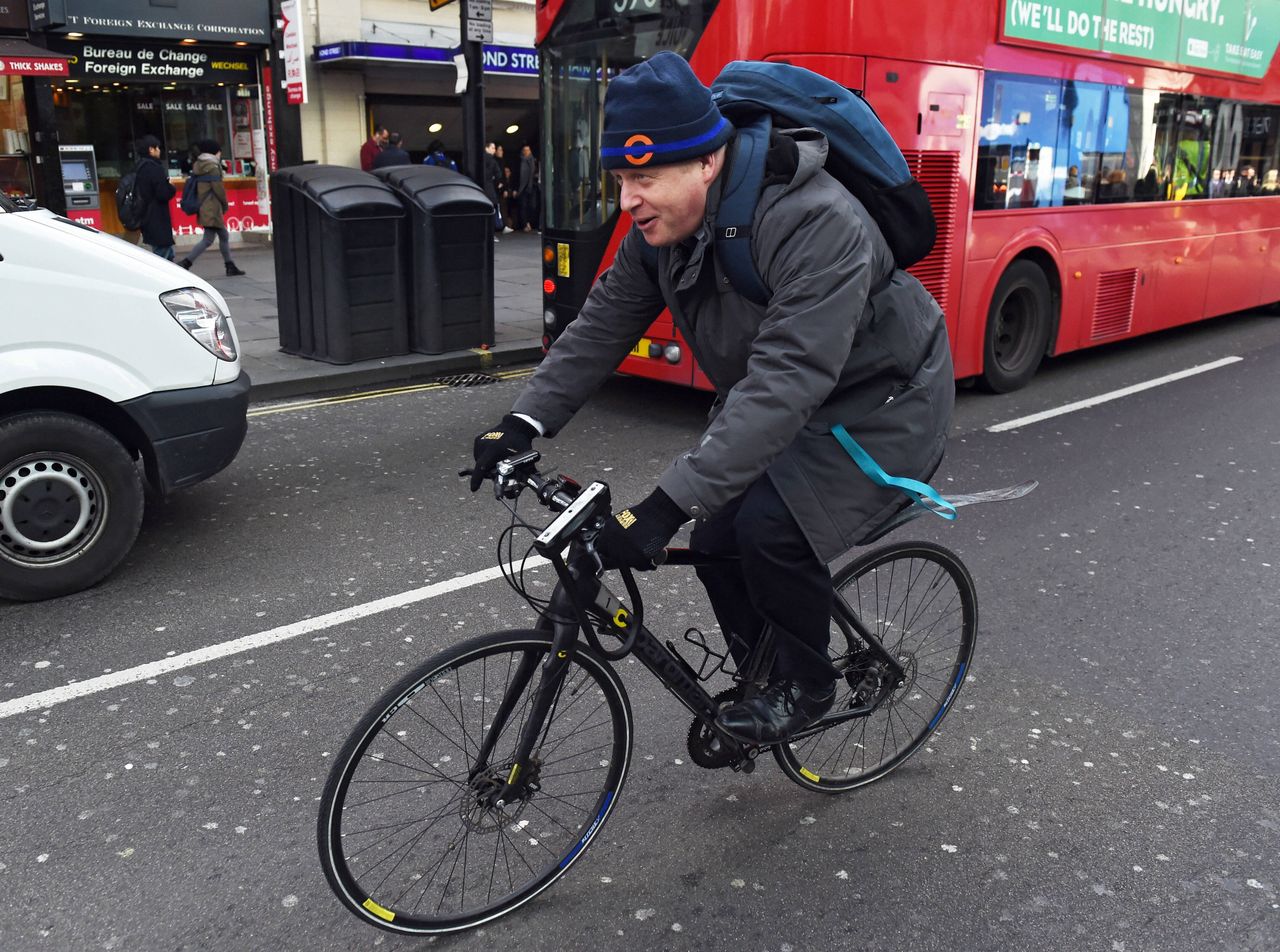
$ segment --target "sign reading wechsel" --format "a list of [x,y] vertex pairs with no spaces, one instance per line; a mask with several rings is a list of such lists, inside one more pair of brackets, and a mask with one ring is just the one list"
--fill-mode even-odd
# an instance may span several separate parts
[[78,78],[112,81],[147,82],[195,81],[200,82],[256,83],[257,79],[252,54],[217,51],[197,46],[137,44],[120,41],[100,40],[68,41],[50,40],[50,48],[70,56],[70,76]]
[[1280,0],[1006,0],[1003,34],[1009,40],[1027,40],[1083,50],[1106,52],[1138,59],[1259,78],[1266,74],[1280,38]]

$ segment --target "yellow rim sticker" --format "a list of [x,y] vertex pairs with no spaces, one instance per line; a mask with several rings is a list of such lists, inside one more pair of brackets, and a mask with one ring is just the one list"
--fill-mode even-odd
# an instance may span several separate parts
[[385,921],[390,922],[394,920],[395,914],[375,902],[372,898],[369,898],[361,905],[372,913]]
[[615,625],[620,628],[626,628],[629,618],[629,614],[626,609],[620,609],[614,615],[613,620]]
[[643,358],[649,358],[649,348],[652,341],[648,338],[640,338],[630,351],[631,356]]
[[821,778],[817,775],[806,768],[802,767],[800,768],[800,775],[813,782],[820,782]]
[[515,764],[512,768],[507,783],[510,784],[514,784],[520,770],[520,764]]

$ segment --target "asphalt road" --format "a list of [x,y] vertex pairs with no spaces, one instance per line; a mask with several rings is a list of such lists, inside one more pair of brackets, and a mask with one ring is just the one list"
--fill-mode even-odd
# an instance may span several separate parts
[[[621,801],[601,835],[570,875],[517,913],[476,932],[433,941],[443,948],[787,950],[1268,950],[1280,947],[1280,758],[1275,678],[1280,662],[1280,515],[1274,471],[1280,459],[1280,317],[1256,313],[1052,362],[1026,390],[999,398],[962,390],[950,451],[936,482],[946,490],[975,490],[1038,478],[1041,488],[1023,501],[964,510],[955,525],[922,518],[899,534],[940,540],[965,557],[982,598],[978,655],[955,709],[925,751],[882,782],[838,798],[796,788],[768,761],[752,775],[698,769],[683,750],[688,717],[636,664],[621,665],[636,717],[636,758]],[[216,479],[151,506],[136,550],[106,585],[53,603],[0,607],[0,950],[356,950],[430,945],[370,929],[338,906],[320,872],[313,838],[317,800],[335,750],[381,690],[437,650],[467,635],[532,623],[531,611],[497,579],[443,592],[425,587],[494,567],[505,511],[458,480],[473,434],[502,415],[521,386],[518,374],[486,388],[438,388],[352,401],[256,407],[242,455]],[[549,468],[610,482],[620,503],[645,495],[670,458],[697,437],[707,397],[620,377],[544,452]],[[688,625],[714,626],[691,572],[672,568],[648,579],[647,613],[676,635]],[[988,427],[1231,356],[1243,359],[1085,409],[993,433]]]

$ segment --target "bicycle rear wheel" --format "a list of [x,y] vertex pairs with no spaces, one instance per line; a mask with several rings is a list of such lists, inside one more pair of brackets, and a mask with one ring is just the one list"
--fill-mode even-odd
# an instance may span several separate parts
[[[503,806],[489,805],[512,773],[515,748],[552,646],[549,636],[535,631],[509,631],[479,637],[441,653],[396,685],[364,716],[337,757],[321,798],[317,839],[322,867],[335,894],[353,913],[375,926],[402,933],[436,934],[478,926],[526,903],[567,871],[594,838],[612,810],[629,766],[633,721],[624,688],[613,670],[587,647],[578,645],[531,757],[521,766],[519,793]],[[499,719],[500,705],[509,694],[512,705],[484,767],[476,769],[481,744]]]
[[[834,589],[864,625],[905,669],[906,679],[869,715],[849,720],[810,737],[774,748],[775,759],[786,775],[804,787],[830,793],[844,792],[881,778],[909,758],[931,735],[954,702],[972,658],[977,630],[977,598],[972,578],[958,556],[940,545],[922,542],[894,543],[862,555],[835,575]],[[870,651],[837,611],[833,624],[830,652],[833,663],[841,673],[833,712],[864,704],[882,691],[884,674]]]

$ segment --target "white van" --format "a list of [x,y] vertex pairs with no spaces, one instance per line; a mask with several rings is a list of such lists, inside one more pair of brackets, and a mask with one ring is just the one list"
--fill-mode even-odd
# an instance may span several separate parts
[[245,436],[249,380],[240,368],[238,343],[225,300],[209,283],[146,250],[41,209],[23,210],[0,193],[0,599],[37,600],[77,592],[105,578],[129,552],[138,532],[145,502],[139,462],[149,484],[162,494],[209,477],[232,462]]

